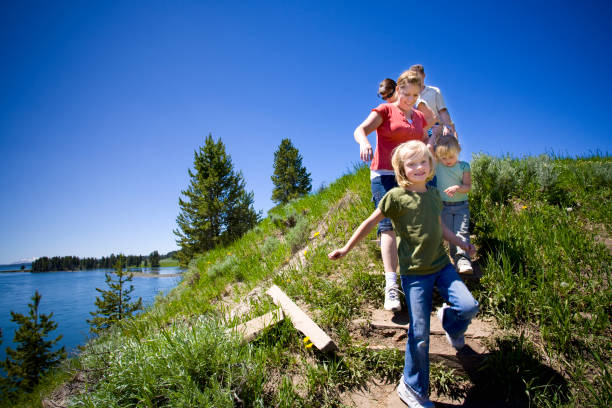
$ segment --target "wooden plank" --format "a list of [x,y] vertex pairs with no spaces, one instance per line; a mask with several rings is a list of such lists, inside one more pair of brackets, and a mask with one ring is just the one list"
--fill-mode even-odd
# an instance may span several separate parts
[[337,348],[335,344],[329,336],[276,285],[272,285],[266,293],[271,296],[275,304],[282,308],[285,313],[291,320],[295,328],[310,338],[310,340],[320,351],[331,351]]
[[227,333],[236,332],[242,335],[245,341],[248,342],[255,338],[266,328],[283,320],[285,315],[281,309],[277,309],[268,313],[232,328],[226,330]]

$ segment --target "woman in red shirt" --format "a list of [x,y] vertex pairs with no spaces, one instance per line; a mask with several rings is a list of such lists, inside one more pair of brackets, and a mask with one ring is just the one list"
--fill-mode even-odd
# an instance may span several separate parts
[[[410,140],[429,141],[425,130],[427,123],[423,114],[414,108],[421,90],[422,81],[419,75],[409,71],[405,71],[398,78],[395,92],[398,98],[391,102],[382,104],[373,109],[367,118],[354,130],[354,137],[360,146],[360,158],[364,161],[372,161],[370,168],[371,187],[374,203],[376,207],[387,191],[397,186],[391,162],[392,151],[400,144]],[[396,270],[398,262],[397,255],[396,237],[390,220],[386,217],[378,224],[378,229],[386,283],[384,308],[388,310],[397,311],[401,309],[398,290]],[[376,148],[373,152],[367,136],[376,129]]]

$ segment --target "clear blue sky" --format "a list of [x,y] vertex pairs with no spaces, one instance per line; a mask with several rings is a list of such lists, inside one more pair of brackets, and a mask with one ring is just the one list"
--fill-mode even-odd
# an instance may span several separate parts
[[441,88],[463,144],[463,160],[478,152],[520,155],[554,152],[571,155],[611,151],[610,122],[612,15],[608,2],[511,2],[336,2],[79,1],[4,1],[0,6],[0,192],[0,264],[45,255],[103,256],[112,253],[140,254],[177,249],[173,235],[180,191],[186,188],[194,151],[209,133],[223,140],[237,170],[242,170],[248,189],[255,193],[255,208],[267,211],[271,206],[273,152],[283,138],[290,138],[303,156],[303,163],[312,174],[314,188],[333,181],[359,160],[359,150],[351,133],[377,103],[377,83],[386,77],[394,78],[415,62],[425,65],[428,83]]

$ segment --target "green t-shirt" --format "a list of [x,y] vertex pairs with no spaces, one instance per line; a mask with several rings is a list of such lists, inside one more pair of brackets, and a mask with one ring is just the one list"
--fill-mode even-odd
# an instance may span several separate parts
[[391,219],[397,238],[398,255],[401,275],[425,275],[437,272],[448,264],[450,260],[443,246],[443,238],[440,217],[442,206],[442,202],[436,189],[428,187],[428,191],[421,193],[413,192],[397,187],[387,192],[380,202],[378,207],[385,216]]

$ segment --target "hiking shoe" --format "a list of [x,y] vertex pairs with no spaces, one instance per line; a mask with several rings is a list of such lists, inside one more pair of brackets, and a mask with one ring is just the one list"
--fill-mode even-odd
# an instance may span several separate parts
[[405,384],[403,374],[397,388],[397,393],[400,399],[411,408],[434,408],[434,403],[427,398],[422,397],[417,394],[409,387]]
[[384,309],[396,312],[401,310],[401,306],[399,296],[399,289],[397,284],[393,285],[385,288],[385,294]]
[[[448,342],[451,346],[457,350],[462,349],[465,345],[465,335],[460,335],[459,337],[453,338],[448,334],[445,329],[445,335]],[[450,307],[445,302],[442,307],[438,309],[436,314],[442,325],[443,325],[444,310]]]
[[459,273],[464,274],[473,274],[473,269],[471,263],[468,259],[461,257],[457,262],[457,268]]

